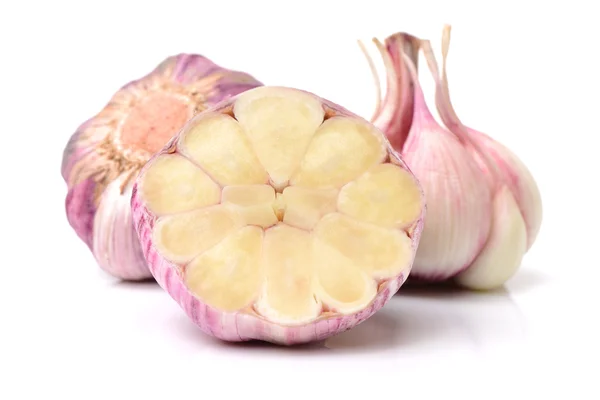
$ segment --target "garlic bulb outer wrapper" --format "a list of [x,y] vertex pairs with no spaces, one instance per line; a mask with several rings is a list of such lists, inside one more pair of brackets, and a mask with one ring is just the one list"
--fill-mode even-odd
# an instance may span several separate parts
[[[484,133],[467,127],[467,129],[473,139],[479,143],[486,150],[488,155],[493,158],[499,169],[500,174],[503,180],[510,189],[523,216],[527,232],[527,243],[526,252],[530,249],[534,243],[540,230],[543,217],[543,208],[541,194],[534,177],[530,171],[517,155],[505,146]],[[482,163],[480,157],[476,159],[481,165],[482,170],[487,167]]]
[[405,63],[414,83],[414,108],[411,128],[406,141],[402,148],[402,155],[405,161],[421,183],[426,197],[427,211],[422,236],[413,266],[412,277],[423,278],[432,281],[446,280],[467,268],[477,256],[489,236],[491,221],[491,194],[484,177],[464,146],[456,136],[439,125],[428,110],[423,93],[418,80],[416,69],[411,60],[405,57]]
[[526,251],[527,239],[526,227],[513,195],[506,185],[502,185],[494,197],[492,229],[488,240],[477,257],[468,269],[458,274],[455,278],[456,282],[463,286],[473,289],[483,290],[496,288],[502,285],[515,274],[521,264],[522,258]]
[[[387,90],[382,100],[380,91],[377,95],[377,107],[370,121],[387,133],[387,137],[394,148],[401,148],[409,133],[413,119],[414,97],[414,86],[405,65],[403,53],[407,55],[416,66],[418,65],[418,38],[405,33],[397,33],[386,40],[385,45],[376,40],[374,42],[379,52],[389,56],[383,57],[386,71]],[[378,74],[372,60],[363,44],[359,42],[361,48],[369,64],[377,89],[380,85]]]
[[479,165],[481,173],[486,176],[486,180],[493,197],[492,220],[492,229],[489,237],[478,256],[466,271],[456,277],[455,282],[472,289],[493,289],[502,285],[518,270],[527,248],[527,236],[525,220],[516,200],[510,184],[515,182],[498,163],[472,134],[472,130],[468,129],[455,113],[450,98],[448,89],[445,64],[448,47],[448,40],[443,44],[444,66],[441,75],[429,41],[423,40],[421,44],[428,66],[436,82],[436,104],[440,115],[448,129],[464,142],[471,156]]
[[62,175],[68,187],[65,205],[68,222],[82,241],[89,247],[101,268],[113,276],[126,280],[140,280],[152,277],[141,254],[139,242],[132,234],[132,220],[130,208],[131,183],[145,162],[157,151],[194,115],[230,97],[263,84],[244,72],[225,69],[200,55],[181,54],[167,58],[146,76],[127,84],[117,91],[102,110],[79,127],[69,140],[63,154]]

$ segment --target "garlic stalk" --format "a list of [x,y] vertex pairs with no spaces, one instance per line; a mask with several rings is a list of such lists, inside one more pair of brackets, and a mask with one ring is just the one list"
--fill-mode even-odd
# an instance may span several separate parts
[[203,332],[226,341],[262,340],[286,345],[321,340],[349,329],[373,315],[396,293],[409,274],[421,233],[425,209],[423,192],[417,180],[380,131],[367,121],[336,105],[311,93],[290,88],[265,86],[246,91],[215,108],[197,115],[160,151],[145,165],[136,179],[132,196],[133,218],[149,268],[155,278]]
[[100,267],[111,275],[126,280],[142,280],[152,276],[146,265],[132,221],[130,204],[133,181],[140,169],[156,151],[160,150],[168,141],[193,115],[212,106],[229,97],[262,84],[248,74],[223,68],[199,55],[180,54],[166,59],[147,75],[122,87],[99,113],[81,125],[71,137],[63,153],[62,175],[68,186],[65,204],[67,219],[79,237],[91,250]]
[[[410,77],[414,85],[414,91],[404,90],[404,96],[386,96],[381,108],[412,114],[412,124],[404,142],[396,140],[394,146],[402,155],[423,186],[427,201],[427,215],[421,240],[410,277],[428,281],[439,281],[451,279],[464,286],[474,289],[490,289],[500,286],[514,274],[520,265],[522,257],[535,239],[541,222],[541,203],[538,189],[530,173],[512,152],[487,136],[464,126],[458,118],[450,102],[446,72],[446,63],[450,29],[445,27],[442,46],[443,62],[441,77],[429,41],[417,39],[405,33],[398,33],[387,38],[385,47],[374,40],[384,60],[388,74],[388,87],[399,92],[390,79],[402,81],[401,74]],[[429,68],[436,82],[436,106],[444,126],[435,121],[427,106],[419,81],[414,54],[405,53],[407,40],[423,52]],[[382,122],[377,112],[371,120],[391,138],[404,137],[403,132],[398,132],[398,125]],[[393,57],[392,48],[401,53],[403,65]]]
[[414,106],[414,86],[409,74],[405,73],[406,69],[403,54],[403,51],[417,67],[418,63],[419,40],[414,36],[403,33],[399,33],[386,41],[385,46],[378,41],[374,42],[381,53],[387,52],[390,57],[384,57],[387,77],[387,90],[384,98],[381,102],[380,83],[379,78],[372,60],[368,55],[367,51],[362,42],[358,42],[369,63],[378,93],[376,109],[371,119],[373,123],[385,132],[389,132],[388,139],[395,148],[401,147],[406,140],[412,123],[413,115],[411,111]]

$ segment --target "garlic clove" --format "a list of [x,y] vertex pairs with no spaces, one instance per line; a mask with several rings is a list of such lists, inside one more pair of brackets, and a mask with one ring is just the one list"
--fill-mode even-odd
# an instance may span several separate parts
[[[423,225],[424,197],[419,183],[385,139],[383,133],[363,119],[312,94],[291,88],[261,87],[241,94],[213,109],[193,117],[168,145],[151,158],[136,178],[131,200],[134,223],[150,270],[155,278],[203,332],[227,341],[260,340],[287,345],[321,340],[351,328],[369,317],[383,306],[400,287],[410,272]],[[163,190],[162,180],[184,186],[187,179],[188,193],[204,193],[206,188],[220,187],[219,202],[195,203],[195,209],[171,213],[156,205],[167,205],[177,211],[194,199],[181,190]],[[212,181],[195,179],[196,175],[164,162],[165,156],[186,160],[208,175]],[[254,139],[275,130],[281,143],[266,147]],[[380,191],[385,201],[371,204],[364,191],[369,182],[376,183],[371,190]],[[301,155],[293,145],[296,133],[303,141],[308,138]],[[340,204],[340,194],[346,187],[355,187],[346,196]],[[211,153],[209,158],[198,157],[210,143]],[[386,210],[395,199],[405,206]],[[369,205],[379,210],[365,212]]]
[[142,280],[148,278],[148,270],[146,264],[139,261],[144,259],[133,223],[131,212],[130,199],[132,187],[132,182],[128,183],[127,187],[122,193],[122,186],[128,179],[127,174],[122,174],[109,184],[103,192],[99,205],[95,213],[93,223],[92,250],[100,267],[105,271],[113,275],[118,276],[125,280]]
[[495,289],[501,286],[516,273],[521,264],[522,258],[527,249],[527,233],[525,224],[518,206],[511,191],[507,186],[503,186],[496,194],[493,205],[493,221],[490,235],[487,242],[475,260],[470,264],[468,269],[460,273],[454,278],[457,283],[470,289],[483,290]]
[[540,230],[543,217],[543,208],[540,190],[531,172],[518,156],[504,145],[485,134],[473,129],[467,128],[474,140],[478,141],[496,163],[502,176],[503,181],[507,184],[513,194],[523,216],[527,230],[527,250],[529,250],[535,241]]
[[113,276],[127,280],[137,280],[153,277],[147,267],[135,238],[131,236],[131,214],[125,209],[130,207],[131,183],[147,160],[168,142],[193,115],[215,105],[222,100],[262,84],[246,73],[226,69],[199,55],[181,54],[166,59],[147,75],[122,87],[99,113],[81,125],[69,140],[64,150],[61,172],[68,187],[65,205],[68,222],[93,253],[100,267]]
[[380,84],[378,75],[372,60],[362,43],[359,43],[368,62],[372,72],[377,90],[377,104],[376,109],[371,119],[372,123],[384,131],[389,141],[395,149],[401,149],[408,136],[412,124],[414,101],[414,84],[406,67],[403,54],[407,56],[414,65],[418,67],[418,39],[410,34],[399,32],[387,38],[384,45],[374,38],[373,41],[382,57],[385,65],[387,78],[387,89],[383,99],[380,90]]
[[422,185],[427,204],[427,214],[421,239],[413,266],[412,277],[434,281],[446,280],[468,267],[478,254],[488,237],[491,224],[490,206],[491,202],[491,194],[484,177],[479,171],[467,152],[457,139],[448,134],[441,134],[439,126],[432,129],[425,129],[412,124],[419,133],[419,139],[410,138],[403,154],[405,160]]
[[[451,25],[444,25],[442,37],[442,68],[436,92],[436,104],[441,117],[444,122],[450,129],[466,131],[469,138],[475,142],[479,149],[474,152],[474,157],[484,172],[489,175],[504,182],[512,192],[523,216],[527,229],[527,251],[533,245],[541,227],[543,211],[541,195],[534,177],[522,161],[510,150],[505,146],[483,133],[463,125],[456,114],[450,99],[446,64],[448,55],[451,31]],[[494,171],[490,171],[491,165]],[[433,60],[430,55],[429,60]]]
[[403,158],[422,185],[427,200],[427,213],[418,251],[416,255],[411,276],[430,281],[441,281],[449,278],[468,267],[478,254],[488,237],[491,224],[491,193],[485,178],[465,146],[454,134],[437,123],[428,108],[420,85],[415,64],[404,54],[405,65],[412,79],[414,87],[414,105],[412,123],[407,139],[402,148]]
[[65,209],[68,221],[78,236],[91,250],[93,245],[93,227],[96,208],[91,200],[94,195],[96,186],[92,179],[87,179],[71,187],[65,199]]

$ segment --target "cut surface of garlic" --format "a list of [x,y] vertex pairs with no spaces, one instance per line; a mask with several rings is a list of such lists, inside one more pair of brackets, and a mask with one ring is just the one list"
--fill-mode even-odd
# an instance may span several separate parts
[[255,339],[288,344],[319,340],[352,327],[379,309],[398,289],[410,271],[422,224],[424,201],[419,183],[390,148],[382,133],[366,121],[345,111],[330,109],[318,96],[295,89],[279,87],[260,87],[237,96],[217,110],[206,111],[190,120],[174,141],[151,160],[136,180],[132,201],[134,219],[151,272],[203,331],[223,339],[235,341]]
[[[99,113],[80,126],[70,139],[63,153],[62,175],[69,189],[66,199],[66,210],[68,221],[78,235],[89,247],[101,268],[113,276],[127,280],[139,280],[153,277],[147,267],[131,217],[130,204],[133,180],[144,164],[158,151],[197,113],[214,105],[223,99],[262,84],[243,72],[227,70],[199,55],[181,54],[166,59],[149,74],[122,87]],[[220,188],[215,184],[212,192],[181,192],[181,196],[189,196],[188,200],[179,204],[180,209],[185,209],[207,200],[211,195],[220,194]],[[202,178],[182,160],[171,159],[163,161],[182,172],[180,178],[192,182]],[[156,205],[167,209],[169,204]]]

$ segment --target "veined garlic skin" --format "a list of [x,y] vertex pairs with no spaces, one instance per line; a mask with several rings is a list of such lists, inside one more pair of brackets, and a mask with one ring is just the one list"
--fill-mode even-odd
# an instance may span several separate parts
[[[533,244],[540,229],[542,218],[542,206],[540,193],[532,174],[513,152],[489,136],[463,125],[454,110],[450,101],[446,72],[446,61],[449,43],[450,26],[445,26],[442,43],[443,65],[441,74],[429,43],[402,32],[386,38],[385,46],[374,40],[385,61],[389,80],[406,81],[396,75],[412,76],[413,86],[399,90],[394,83],[388,84],[396,95],[387,95],[377,109],[397,110],[398,114],[412,113],[413,117],[409,133],[402,131],[400,125],[381,120],[379,111],[373,116],[372,122],[386,133],[409,166],[421,182],[426,196],[428,208],[424,229],[410,278],[433,282],[451,279],[465,287],[478,290],[494,289],[502,285],[515,274],[521,264],[522,257]],[[429,68],[436,81],[436,106],[444,126],[435,121],[426,105],[416,71],[415,45],[423,51]],[[400,60],[394,52],[403,54]]]
[[490,211],[491,198],[486,179],[464,146],[452,133],[441,128],[424,106],[421,89],[417,87],[415,97],[415,113],[409,134],[402,151],[403,158],[420,181],[427,199],[434,199],[435,204],[428,207],[418,251],[416,255],[413,273],[417,278],[426,277],[433,280],[445,280],[466,269],[478,255],[481,248],[486,242],[491,224]]
[[400,33],[388,38],[385,45],[375,40],[376,45],[380,53],[390,55],[383,58],[386,70],[387,88],[384,98],[380,92],[380,81],[374,64],[363,44],[359,42],[360,46],[368,61],[375,80],[375,84],[378,91],[376,108],[371,118],[371,122],[385,132],[393,148],[402,148],[407,139],[413,122],[414,94],[414,85],[411,78],[407,73],[403,55],[408,57],[414,64],[416,69],[418,65],[419,40],[415,37],[407,34]]
[[[437,63],[433,54],[430,50],[428,42],[424,42],[430,67],[434,69],[437,76],[436,106],[442,120],[446,126],[460,134],[465,133],[469,140],[476,143],[476,149],[471,149],[474,157],[486,175],[502,182],[507,185],[515,199],[525,223],[527,231],[527,245],[526,250],[530,249],[538,235],[542,220],[543,210],[540,191],[534,178],[529,170],[521,160],[508,148],[484,133],[464,125],[454,110],[450,97],[447,73],[446,67],[451,35],[451,25],[444,25],[442,37],[442,72],[437,75]],[[489,182],[493,185],[498,182]]]
[[[529,250],[535,241],[540,230],[543,214],[543,209],[540,191],[532,174],[523,162],[509,149],[505,146],[484,133],[468,127],[465,127],[473,139],[480,144],[487,153],[495,162],[503,180],[510,189],[523,216],[527,232],[527,245],[526,250]],[[481,169],[487,171],[487,165],[482,161],[481,157],[476,157]]]
[[204,333],[226,341],[258,340],[287,345],[318,341],[349,329],[373,315],[396,293],[408,276],[420,238],[425,210],[423,192],[416,179],[380,131],[363,119],[311,93],[289,88],[264,86],[243,93],[194,117],[172,140],[145,165],[136,179],[132,196],[133,218],[149,268],[156,280]]
[[132,220],[130,203],[133,180],[143,165],[157,151],[195,114],[218,103],[222,100],[262,84],[246,73],[224,69],[201,55],[180,54],[166,59],[147,75],[124,86],[115,94],[103,110],[80,126],[70,139],[64,151],[61,173],[68,187],[65,204],[67,219],[79,237],[91,250],[100,267],[109,274],[124,280],[141,280],[153,277],[146,266]]

